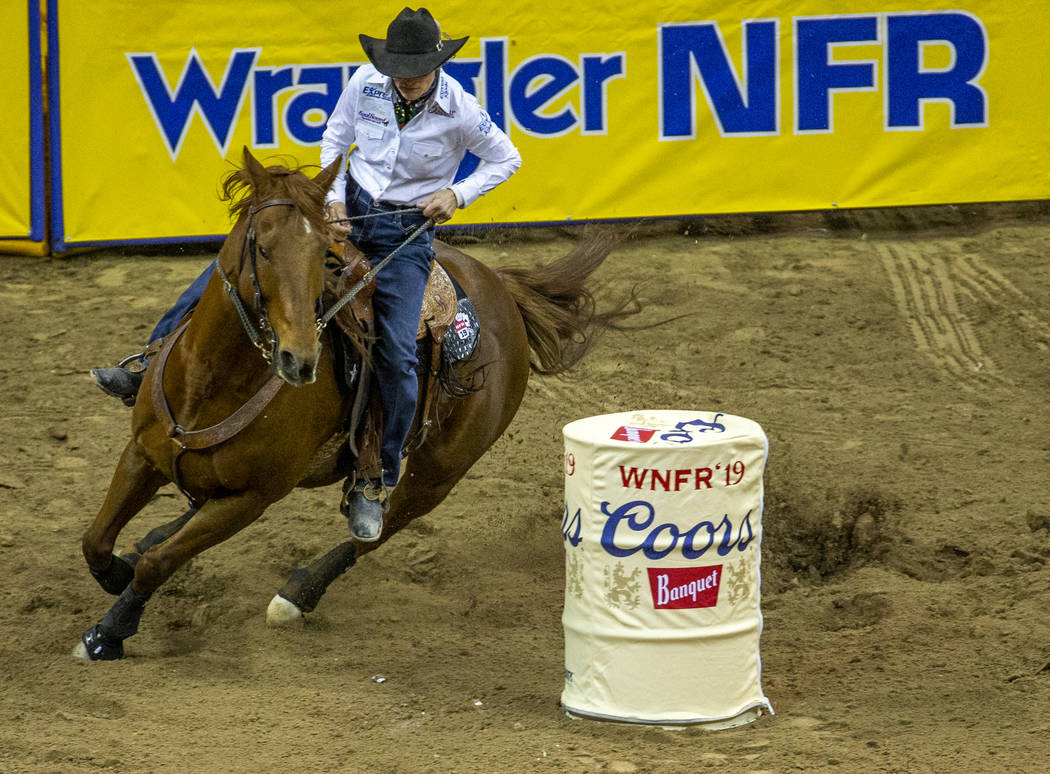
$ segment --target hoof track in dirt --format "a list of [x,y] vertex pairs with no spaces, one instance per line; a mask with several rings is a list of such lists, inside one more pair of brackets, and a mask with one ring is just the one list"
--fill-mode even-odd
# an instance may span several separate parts
[[847,629],[860,629],[877,624],[889,615],[892,608],[890,600],[883,593],[863,592],[847,597],[836,597],[826,612],[823,627],[830,632]]
[[970,319],[960,308],[959,293],[960,286],[951,262],[941,255],[931,255],[929,246],[899,243],[894,245],[884,244],[877,247],[901,314],[908,321],[917,347],[935,363],[939,370],[962,383],[965,389],[973,389],[972,378],[976,373],[995,374],[996,366],[982,349]]

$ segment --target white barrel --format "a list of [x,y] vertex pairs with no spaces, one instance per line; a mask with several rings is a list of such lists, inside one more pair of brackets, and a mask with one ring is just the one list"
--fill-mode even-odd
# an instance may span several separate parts
[[760,425],[747,418],[705,411],[655,410],[618,413],[581,419],[565,426],[565,503],[562,527],[566,558],[564,621],[566,670],[562,704],[570,714],[600,719],[667,725],[701,724],[712,729],[748,723],[772,708],[760,687],[759,639],[762,625],[759,582],[763,473],[769,445]]

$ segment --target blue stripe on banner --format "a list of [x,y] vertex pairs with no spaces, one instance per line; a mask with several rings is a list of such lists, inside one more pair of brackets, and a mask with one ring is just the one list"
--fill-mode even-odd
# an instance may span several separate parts
[[43,87],[41,57],[41,21],[39,0],[29,0],[29,43],[30,127],[30,179],[31,221],[30,240],[40,242],[46,238],[46,224],[45,167]]
[[182,245],[219,243],[224,242],[228,235],[223,234],[219,235],[212,235],[188,237],[169,237],[95,240],[91,241],[78,241],[72,244],[63,242],[62,247],[63,251],[71,249],[106,247],[137,246],[158,246],[172,244]]
[[54,253],[65,253],[63,204],[60,105],[58,13],[58,0],[48,0],[47,10],[48,18],[48,53],[47,58],[50,146],[51,218],[51,248]]

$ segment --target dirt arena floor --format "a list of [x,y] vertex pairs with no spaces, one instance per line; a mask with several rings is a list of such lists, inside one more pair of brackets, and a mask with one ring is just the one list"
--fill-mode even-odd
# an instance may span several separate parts
[[[0,771],[5,772],[695,772],[1045,772],[1050,741],[1050,205],[1041,204],[711,219],[646,225],[609,258],[598,274],[600,299],[610,304],[639,282],[644,323],[691,312],[663,328],[607,335],[571,380],[534,378],[514,424],[438,510],[368,556],[335,584],[300,630],[268,629],[263,611],[290,571],[344,538],[338,488],[296,492],[237,537],[194,560],[154,596],[122,662],[87,664],[70,657],[80,635],[106,612],[112,600],[88,577],[79,538],[97,510],[130,425],[128,409],[96,390],[86,372],[135,350],[172,299],[211,257],[200,249],[142,254],[95,253],[59,259],[0,258],[0,438],[0,659]],[[563,682],[562,425],[580,417],[639,408],[691,408],[744,415],[761,423],[770,439],[762,552],[763,686],[776,711],[745,727],[717,732],[631,726],[568,718],[558,705]],[[580,232],[564,229],[456,238],[461,248],[491,264],[531,264],[565,255]],[[122,549],[183,509],[170,486],[127,529]]]

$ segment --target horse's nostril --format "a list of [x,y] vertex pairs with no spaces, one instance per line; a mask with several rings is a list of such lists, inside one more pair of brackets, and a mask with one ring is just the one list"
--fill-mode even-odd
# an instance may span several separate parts
[[300,364],[298,359],[294,354],[287,350],[281,350],[279,354],[279,367],[281,371],[286,374],[293,374],[300,370]]
[[278,365],[279,373],[288,381],[296,385],[309,384],[314,382],[316,378],[316,363],[307,363],[288,350],[281,350],[278,355]]

